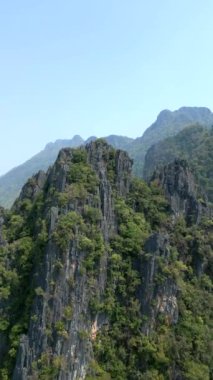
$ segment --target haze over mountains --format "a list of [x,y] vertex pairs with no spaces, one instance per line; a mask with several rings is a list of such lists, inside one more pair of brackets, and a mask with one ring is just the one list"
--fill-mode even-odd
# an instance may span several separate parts
[[155,169],[159,170],[161,168],[169,162],[171,162],[178,158],[180,159],[184,159],[189,162],[198,182],[205,190],[210,201],[213,202],[213,168],[212,164],[213,160],[213,126],[209,129],[203,127],[199,125],[185,127],[184,130],[180,131],[176,136],[170,137],[150,147],[145,157],[144,170],[143,175],[144,179],[149,180],[152,176]]
[[[107,142],[117,149],[121,149],[126,150],[134,161],[133,169],[133,173],[139,177],[143,177],[143,169],[145,156],[148,149],[153,145],[171,136],[175,135],[187,126],[194,124],[200,124],[209,129],[213,124],[213,114],[208,108],[202,107],[183,107],[174,112],[167,110],[161,112],[154,123],[148,128],[141,137],[134,139],[128,137],[113,135],[104,137]],[[94,135],[85,141],[78,135],[68,140],[57,140],[53,143],[48,143],[43,150],[21,165],[11,170],[0,178],[0,205],[6,207],[10,207],[16,198],[27,179],[40,170],[46,171],[49,166],[53,164],[60,150],[65,147],[77,147],[86,144],[91,141],[97,139]]]
[[141,177],[143,172],[143,167],[144,163],[145,155],[147,151],[150,147],[158,142],[163,140],[168,137],[173,136],[189,125],[198,124],[202,125],[209,128],[213,125],[213,114],[208,108],[202,107],[183,107],[173,112],[167,110],[163,110],[158,116],[156,121],[144,132],[143,136],[136,139],[133,143],[128,151],[133,158],[135,162],[133,170],[135,174]]

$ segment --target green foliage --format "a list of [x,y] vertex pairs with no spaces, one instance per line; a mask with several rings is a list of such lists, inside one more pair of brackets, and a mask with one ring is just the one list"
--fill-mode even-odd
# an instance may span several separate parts
[[[213,123],[212,113],[207,109],[203,111],[203,109],[196,108],[190,107],[183,107],[176,111],[172,112],[168,110],[165,110],[160,113],[156,121],[144,132],[143,136],[136,139],[127,147],[127,151],[134,161],[133,171],[135,175],[139,177],[143,177],[143,170],[145,158],[146,154],[150,147],[168,139],[168,138],[176,135],[182,131],[182,130],[191,125],[202,125],[206,127],[206,129],[212,127]],[[163,155],[164,150],[161,150]]]
[[87,269],[88,275],[91,274],[95,274],[95,270],[98,269],[98,265],[99,261],[105,250],[105,246],[102,234],[101,233],[99,228],[94,225],[88,225],[87,235],[90,236],[90,239],[86,237],[81,237],[80,242],[80,246],[86,253],[86,255],[83,262],[83,266]]
[[86,206],[85,205],[84,212],[84,219],[88,222],[93,223],[97,223],[101,221],[102,217],[102,215],[100,209],[96,207]]
[[67,305],[64,309],[64,318],[67,320],[71,320],[73,315],[73,309],[72,307],[68,305],[68,307]]
[[58,373],[59,375],[60,370],[66,370],[66,358],[62,356],[54,356],[48,352],[41,354],[40,360],[39,358],[37,361],[33,362],[33,376],[41,380],[52,380],[57,379]]
[[97,380],[95,379],[102,380],[111,380],[111,376],[104,371],[94,359],[90,364],[88,370],[88,375],[87,375],[85,380]]
[[78,333],[79,338],[83,341],[90,339],[89,338],[89,333],[85,330],[79,330]]
[[191,168],[195,174],[199,184],[204,188],[211,202],[213,202],[213,128],[209,129],[196,125],[185,129],[175,136],[169,138],[150,148],[147,154],[145,162],[144,174],[145,178],[149,178],[152,174],[155,168],[167,164],[177,158],[186,159],[189,163]]
[[209,380],[210,378],[209,369],[207,366],[200,363],[197,363],[193,361],[189,361],[184,363],[185,371],[185,376],[186,380]]
[[80,183],[84,184],[85,189],[89,192],[94,193],[99,183],[99,181],[95,173],[88,164],[85,164],[85,163],[81,161],[71,164],[70,169],[68,176],[68,180],[70,184],[76,183],[80,184]]
[[44,294],[44,290],[40,287],[39,287],[35,289],[35,293],[38,297],[39,296],[43,297],[45,293]]
[[9,242],[14,240],[17,239],[21,232],[23,228],[23,225],[24,221],[22,216],[21,215],[11,214],[11,216],[9,219],[8,224],[7,237]]
[[80,200],[82,201],[86,199],[88,193],[83,183],[71,183],[73,184],[66,185],[65,191],[57,194],[57,196],[58,202],[60,207],[64,207],[68,204],[72,202]]
[[141,251],[142,244],[145,239],[148,235],[149,229],[146,221],[142,213],[136,213],[129,207],[125,203],[124,199],[118,199],[115,207],[117,214],[119,225],[119,238],[121,237],[125,240],[125,244],[123,244],[122,248],[127,254],[131,253],[136,254]]
[[134,178],[131,184],[130,192],[128,198],[128,203],[135,211],[143,213],[147,221],[151,224],[152,228],[157,228],[163,224],[168,218],[168,204],[164,196],[161,188],[153,181],[149,187],[144,181]]
[[[94,343],[95,357],[100,367],[116,379],[148,379],[169,380],[174,366],[187,379],[195,379],[197,374],[198,378],[210,379],[212,357],[211,342],[212,337],[211,320],[211,313],[213,301],[210,291],[212,287],[210,276],[206,274],[197,278],[195,263],[199,260],[206,263],[206,267],[210,271],[207,263],[211,260],[212,244],[212,233],[202,226],[187,227],[184,219],[179,219],[174,226],[169,226],[171,239],[170,258],[158,257],[158,273],[154,280],[156,285],[162,286],[169,277],[179,285],[179,322],[173,326],[162,314],[156,317],[155,327],[151,333],[147,336],[143,334],[143,326],[147,318],[142,318],[140,304],[137,295],[141,285],[141,278],[137,268],[137,262],[143,254],[142,249],[144,241],[152,229],[168,225],[168,216],[167,205],[163,198],[162,194],[155,184],[150,188],[140,180],[134,180],[128,198],[128,204],[122,199],[117,199],[115,209],[118,226],[118,235],[114,236],[110,243],[108,273],[108,280],[104,302],[100,303],[96,299],[92,299],[92,309],[95,313],[104,311],[109,319],[109,326],[104,327],[99,333]],[[210,223],[205,221],[205,227]]]
[[77,231],[83,226],[83,220],[81,216],[74,211],[71,211],[65,215],[63,215],[59,218],[58,223],[56,229],[53,234],[53,238],[54,240],[61,250],[65,250],[68,246],[69,241],[73,239],[76,232]]
[[77,163],[81,163],[86,164],[87,162],[87,157],[86,152],[84,148],[78,148],[73,150],[72,151],[72,163],[76,164]]
[[66,329],[65,327],[65,323],[62,321],[60,320],[55,323],[55,328],[57,332],[58,335],[64,337],[64,338],[68,338],[68,334]]
[[[137,179],[133,179],[129,193],[125,199],[118,196],[115,187],[116,179],[115,166],[116,152],[112,149],[104,151],[108,176],[113,189],[113,210],[115,215],[114,224],[108,236],[103,236],[103,216],[100,210],[100,199],[98,189],[99,180],[87,161],[83,148],[71,152],[67,166],[69,179],[64,192],[59,193],[53,185],[48,188],[32,202],[20,201],[19,205],[20,211],[6,213],[5,227],[3,233],[6,244],[0,248],[0,293],[4,311],[0,315],[0,331],[6,338],[8,345],[8,351],[2,364],[1,375],[2,379],[10,379],[21,335],[26,332],[29,324],[38,322],[39,315],[35,314],[30,317],[32,302],[36,294],[41,302],[49,300],[46,290],[34,284],[34,266],[41,264],[47,242],[55,242],[59,248],[53,261],[53,276],[47,280],[53,294],[59,277],[63,275],[64,257],[63,253],[74,246],[78,252],[79,262],[77,268],[78,275],[83,276],[89,306],[88,317],[92,320],[100,316],[107,322],[98,330],[95,338],[91,340],[90,331],[86,328],[77,332],[82,344],[92,342],[94,350],[94,359],[88,369],[87,380],[97,379],[108,380],[112,379],[121,380],[143,379],[166,380],[172,379],[174,369],[184,378],[191,380],[198,378],[209,379],[212,375],[212,355],[211,345],[212,337],[211,312],[213,303],[212,294],[212,222],[206,219],[199,225],[188,227],[182,217],[174,223],[169,219],[168,206],[161,191],[155,182],[149,186]],[[145,328],[151,316],[142,309],[141,295],[144,278],[142,274],[143,264],[152,259],[151,254],[144,253],[144,244],[149,236],[156,231],[167,232],[170,237],[170,248],[167,257],[160,255],[154,259],[157,270],[150,286],[150,296],[154,288],[154,295],[150,297],[153,319],[148,334]],[[56,379],[60,370],[66,371],[66,358],[59,356],[54,356],[50,350],[33,363],[32,374],[36,379]],[[155,293],[160,295],[170,283],[178,286],[179,321],[173,325],[165,313],[158,311]],[[48,323],[44,332],[48,340],[53,341],[55,336],[62,341],[69,338],[68,326],[72,320],[75,305],[70,305],[71,299],[64,306],[60,319],[54,324]],[[52,235],[48,236],[49,224],[45,219],[53,205],[59,209],[59,215]],[[75,288],[76,275],[72,275],[65,279],[70,291]],[[102,275],[106,275],[105,292],[99,290]],[[100,140],[97,145],[104,148],[106,143]]]
[[22,187],[32,175],[40,170],[47,171],[50,165],[52,165],[56,159],[60,150],[64,147],[76,147],[82,144],[83,140],[79,136],[75,136],[72,140],[58,140],[54,143],[49,144],[40,152],[27,161],[23,164],[13,169],[5,175],[1,177],[0,182],[0,204],[4,207],[11,207],[15,200],[18,196]]
[[164,380],[165,378],[163,374],[158,374],[160,373],[156,370],[154,369],[152,370],[148,370],[142,375],[141,379],[144,380]]
[[0,320],[0,332],[3,332],[7,330],[9,326],[9,321],[6,320],[2,318]]
[[34,294],[31,276],[33,268],[37,261],[43,251],[43,248],[47,241],[46,223],[44,219],[40,219],[39,225],[35,225],[35,219],[38,214],[42,215],[43,203],[39,197],[34,204],[28,200],[24,199],[19,201],[19,205],[20,213],[14,212],[7,212],[5,216],[5,222],[4,237],[7,243],[0,248],[0,291],[1,297],[4,301],[3,308],[3,313],[1,309],[0,327],[8,344],[8,353],[1,365],[1,376],[5,379],[10,378],[19,343],[20,336],[27,331]]
[[94,344],[96,358],[102,369],[113,378],[122,379],[138,378],[139,364],[139,358],[136,358],[139,347],[139,342],[141,334],[142,321],[140,313],[140,305],[136,295],[141,283],[140,275],[135,268],[135,260],[139,259],[142,252],[143,243],[148,235],[150,230],[150,226],[146,221],[144,215],[141,211],[135,212],[129,207],[122,198],[116,198],[115,209],[118,226],[118,234],[111,239],[109,252],[108,277],[108,282],[105,294],[105,298],[102,304],[98,303],[93,300],[92,305],[93,310],[98,311],[103,311],[108,315],[110,326],[110,330],[106,327],[98,336]]

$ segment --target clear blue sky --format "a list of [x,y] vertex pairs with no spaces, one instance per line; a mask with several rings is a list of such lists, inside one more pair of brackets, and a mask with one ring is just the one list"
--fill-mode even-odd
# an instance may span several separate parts
[[142,135],[143,131],[156,119],[158,113],[165,108],[173,110],[183,106],[206,106],[213,109],[213,51],[212,47],[213,35],[213,1],[178,0],[57,0],[1,0],[0,6],[0,174],[21,163],[43,148],[46,143],[61,138],[71,138],[75,133],[83,136],[117,134],[136,137]]

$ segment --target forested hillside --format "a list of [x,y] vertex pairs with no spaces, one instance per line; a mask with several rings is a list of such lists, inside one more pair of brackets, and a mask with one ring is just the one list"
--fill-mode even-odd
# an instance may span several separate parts
[[172,161],[176,158],[182,158],[188,161],[192,170],[195,174],[198,182],[205,190],[210,201],[213,202],[213,126],[210,130],[198,125],[197,125],[186,128],[174,137],[169,138],[153,146],[149,149],[145,158],[144,173],[144,178],[150,179],[156,167],[160,168],[167,163]]
[[173,112],[166,110],[162,111],[158,116],[156,121],[144,132],[143,136],[135,140],[131,145],[128,150],[128,152],[135,162],[133,169],[135,175],[142,177],[143,173],[144,161],[147,150],[153,145],[167,138],[167,137],[174,136],[182,130],[188,126],[196,124],[200,124],[207,128],[211,128],[213,124],[213,115],[211,111],[207,108],[203,107],[183,107]]
[[162,171],[157,173],[149,185],[139,179],[131,179],[132,161],[125,152],[113,149],[103,140],[96,140],[85,147],[62,150],[52,168],[46,173],[40,172],[27,182],[11,211],[1,210],[0,226],[0,350],[1,376],[3,380],[26,380],[30,379],[57,380],[97,379],[136,380],[210,380],[212,376],[212,285],[212,209],[199,198],[199,189],[187,163],[179,160],[165,166]]

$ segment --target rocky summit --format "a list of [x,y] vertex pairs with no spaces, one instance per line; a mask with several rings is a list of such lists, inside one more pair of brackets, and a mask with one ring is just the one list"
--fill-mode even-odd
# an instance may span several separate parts
[[137,380],[159,380],[210,379],[212,375],[211,318],[213,300],[211,291],[212,265],[212,227],[211,210],[205,190],[199,190],[194,177],[185,161],[177,160],[155,172],[149,184],[131,176],[132,161],[126,152],[114,149],[103,140],[99,139],[79,148],[67,148],[61,150],[55,163],[47,172],[40,172],[27,181],[11,210],[0,209],[0,379],[27,380],[32,379],[57,380]]

